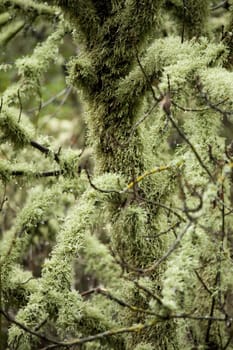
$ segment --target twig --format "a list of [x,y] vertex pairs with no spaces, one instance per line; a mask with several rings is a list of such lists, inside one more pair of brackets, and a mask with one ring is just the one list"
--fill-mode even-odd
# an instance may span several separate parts
[[212,298],[210,312],[210,319],[208,321],[206,333],[205,340],[205,344],[208,345],[210,336],[210,332],[212,323],[212,319],[214,312],[215,304],[216,300],[214,296]]
[[[158,322],[162,322],[171,319],[190,319],[197,320],[208,321],[211,318],[209,316],[193,316],[189,314],[184,314],[177,315],[168,315],[165,317],[161,316],[157,319],[153,319],[142,324],[143,323],[136,324],[132,326],[119,328],[117,329],[113,329],[93,335],[81,338],[72,339],[72,340],[64,342],[60,342],[59,344],[52,344],[44,347],[39,350],[45,350],[52,349],[64,346],[68,348],[75,345],[80,345],[107,337],[125,333],[140,333],[148,328],[154,327]],[[213,321],[225,322],[226,320],[225,318],[215,317],[211,317],[212,322]]]
[[37,94],[39,98],[39,101],[38,108],[37,112],[35,116],[35,122],[37,128],[38,125],[39,116],[42,106],[42,96],[40,88],[40,83],[38,80]]
[[[61,91],[54,96],[53,96],[49,99],[43,103],[40,102],[40,110],[46,107],[50,104],[52,103],[58,98],[65,94],[69,88],[66,87],[66,88]],[[37,107],[33,107],[35,108],[32,108],[26,111],[28,113],[30,113],[35,111],[39,108]]]
[[140,308],[136,306],[131,305],[115,296],[105,289],[100,287],[96,287],[96,288],[91,289],[88,291],[82,293],[81,295],[84,296],[95,293],[100,294],[115,302],[123,307],[129,308],[131,311],[135,312],[139,312],[147,314],[152,315],[159,317],[157,314],[148,310]]
[[42,145],[35,141],[30,141],[31,146],[37,149],[41,152],[46,155],[51,154],[49,153],[53,154],[54,159],[58,164],[59,162],[59,156],[60,148],[59,151],[56,153],[52,152],[50,149]]
[[0,106],[0,113],[1,113],[3,105],[3,97],[1,97]]
[[6,193],[6,183],[4,183],[4,188],[3,195],[0,205],[0,212],[1,212],[5,203],[8,199],[9,198],[5,197]]
[[203,205],[203,195],[199,194],[195,189],[193,193],[193,191],[189,184],[188,184],[186,180],[185,184],[188,189],[188,190],[192,190],[191,196],[194,196],[198,198],[199,200],[199,202],[195,208],[190,208],[187,204],[186,194],[183,186],[181,177],[178,177],[180,192],[182,199],[183,204],[184,202],[184,207],[183,211],[186,215],[189,220],[191,221],[195,220],[195,216],[194,218],[190,213],[196,213],[201,210],[201,209]]
[[217,5],[216,5],[212,7],[211,6],[211,11],[212,11],[216,10],[220,8],[224,8],[228,9],[230,5],[228,0],[224,0],[226,1],[223,1]]
[[104,193],[111,193],[122,194],[122,192],[120,191],[115,190],[111,189],[113,190],[102,189],[98,187],[92,182],[91,177],[87,168],[84,168],[85,171],[89,182],[90,186],[99,192]]
[[[203,108],[197,109],[199,108],[190,108],[181,106],[172,100],[171,103],[173,105],[179,109],[180,109],[185,112],[189,112],[187,111],[194,112],[201,112],[206,111],[212,108],[212,107],[208,106],[210,107]],[[230,99],[228,98],[225,99],[215,104],[216,107],[220,105],[221,104],[225,103],[225,102]]]
[[156,300],[159,304],[163,306],[163,304],[162,300],[159,296],[152,292],[147,288],[144,286],[143,286],[136,281],[134,281],[134,283],[138,288],[142,290],[152,298]]
[[143,123],[150,115],[157,105],[158,105],[159,101],[156,101],[148,111],[148,112],[144,113],[146,114],[140,118],[134,125],[131,130],[128,138],[126,142],[121,143],[116,140],[118,146],[122,148],[126,146],[130,143],[131,139],[139,125]]
[[34,277],[32,276],[30,277],[25,281],[20,283],[20,286],[23,285],[27,284],[30,280],[34,280]]
[[202,160],[200,156],[195,148],[191,142],[178,126],[175,121],[172,117],[172,115],[168,113],[166,113],[168,117],[172,124],[179,134],[183,139],[189,146],[193,152],[202,168],[204,169],[212,181],[214,182],[214,179],[211,173],[207,167]]
[[154,262],[155,263],[151,266],[145,269],[138,269],[137,268],[138,272],[145,274],[152,273],[162,262],[166,260],[179,245],[183,237],[191,225],[193,223],[190,221],[185,227],[183,231],[179,234],[174,242],[170,247],[166,253],[158,260]]
[[[162,208],[168,211],[168,213],[172,213],[180,219],[181,221],[186,222],[186,219],[184,218],[177,212],[172,208],[167,206],[166,205],[159,202],[149,200],[138,195],[138,198],[143,201],[148,203],[154,206],[157,206]],[[183,209],[179,208],[174,208],[180,211],[184,212]]]
[[64,342],[58,345],[54,344],[46,346],[39,350],[55,349],[54,348],[63,346],[68,347],[74,346],[75,345],[79,345],[94,341],[105,338],[105,337],[114,336],[119,334],[128,333],[139,333],[146,329],[152,327],[159,321],[155,320],[150,321],[150,322],[143,324],[140,323],[132,326],[119,328],[117,329],[112,329],[104,332],[89,336],[81,338],[77,338],[69,341]]
[[51,339],[38,333],[37,332],[32,330],[23,324],[19,322],[13,318],[1,308],[0,309],[0,313],[10,322],[16,325],[20,328],[26,332],[43,340],[49,342],[54,343],[52,344],[56,345],[54,344],[59,345],[63,343],[57,341],[53,339]]
[[[208,95],[207,93],[203,91],[203,87],[201,81],[200,82],[200,77],[197,77],[196,85],[197,89],[199,92],[201,96],[209,107],[214,110],[218,112],[222,115],[225,116],[229,115],[233,115],[233,111],[222,110],[222,109],[218,107],[220,103],[214,103],[210,100]],[[226,98],[225,102],[227,100]]]
[[65,171],[63,170],[57,170],[49,171],[34,173],[29,172],[29,173],[25,171],[21,170],[16,170],[18,171],[12,171],[10,175],[14,177],[21,176],[27,176],[29,175],[36,178],[47,177],[57,177],[64,174]]
[[[200,164],[206,172],[212,181],[214,182],[214,179],[208,168],[206,166],[202,160],[200,156],[191,142],[178,126],[172,117],[171,111],[170,109],[171,105],[170,90],[170,80],[168,75],[169,92],[164,95],[162,101],[161,98],[158,100],[161,101],[161,106],[174,127],[177,131],[179,134],[190,147],[197,159]],[[155,95],[153,88],[148,78],[147,77],[146,73],[143,68],[138,57],[137,48],[136,49],[136,55],[138,63],[145,78],[149,85],[152,92],[153,97],[156,103],[158,99]]]
[[233,334],[231,334],[228,339],[226,343],[223,347],[223,348],[221,349],[226,350],[230,344],[233,337]]
[[[134,185],[140,182],[146,177],[156,173],[159,173],[165,170],[169,170],[175,167],[173,166],[175,165],[166,165],[164,166],[156,167],[151,170],[147,171],[143,174],[137,177],[135,180],[128,184],[126,190],[132,189]],[[177,168],[178,167],[183,164],[183,161],[181,161],[176,164]]]
[[[226,318],[224,317],[219,317],[203,316],[193,316],[189,314],[182,314],[178,315],[173,315],[169,316],[169,318],[178,319],[182,318],[185,319],[201,320],[205,321],[209,321],[209,320],[213,321],[222,322],[226,322]],[[229,319],[232,320],[232,319],[233,318]]]
[[182,45],[184,41],[185,27],[185,23],[186,7],[185,0],[183,0],[183,15],[182,28],[181,39],[181,43]]
[[206,284],[201,277],[197,271],[198,270],[194,270],[195,273],[198,279],[201,283],[204,288],[207,292],[209,294],[212,296],[212,293],[206,285]]
[[37,331],[41,328],[47,323],[48,319],[48,317],[47,317],[36,326],[34,331]]
[[170,226],[167,230],[160,232],[157,234],[155,234],[155,238],[157,238],[168,233],[168,232],[172,230],[172,231],[181,224],[179,223],[181,222],[175,222],[174,224]]
[[51,118],[55,117],[58,111],[63,105],[66,101],[72,89],[72,86],[69,86],[66,90],[65,95],[59,105],[56,109],[54,113],[53,112],[51,116],[50,116]]
[[18,123],[19,123],[21,119],[22,111],[23,107],[22,106],[22,102],[20,94],[20,90],[18,88],[17,93],[18,98],[19,102],[19,105],[20,109],[19,110]]
[[145,78],[149,88],[150,88],[150,89],[152,93],[153,98],[156,102],[160,102],[160,98],[157,98],[155,94],[154,90],[150,81],[140,61],[138,51],[136,44],[135,46],[136,58],[139,66]]

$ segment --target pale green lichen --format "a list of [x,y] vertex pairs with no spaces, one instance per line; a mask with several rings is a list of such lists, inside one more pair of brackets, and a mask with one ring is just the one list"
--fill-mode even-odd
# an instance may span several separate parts
[[14,104],[19,102],[19,94],[21,100],[28,99],[31,95],[39,93],[38,92],[41,77],[47,70],[51,62],[56,60],[58,55],[58,48],[61,43],[63,38],[65,34],[66,27],[64,23],[61,23],[58,27],[56,31],[49,36],[45,42],[38,44],[34,50],[32,55],[16,60],[15,65],[18,70],[19,75],[20,79],[17,83],[13,84],[4,92],[3,97],[3,103],[8,106],[9,105]]
[[138,344],[135,348],[135,350],[153,350],[154,348],[152,344],[146,343],[140,343],[142,344]]
[[12,7],[20,8],[22,10],[28,12],[35,12],[36,14],[43,15],[53,15],[53,16],[57,15],[58,12],[56,8],[50,7],[49,8],[46,4],[38,3],[33,2],[35,1],[29,0],[26,1],[22,0],[2,0],[1,4],[6,6],[10,3]]
[[3,108],[0,115],[0,132],[4,134],[3,135],[6,140],[11,142],[16,148],[24,147],[29,144],[34,134],[33,128],[31,126],[24,116],[21,116],[20,121],[19,119],[19,115],[17,110],[12,108]]
[[[18,319],[22,321],[30,322],[31,328],[36,322],[43,321],[42,316],[48,311],[51,317],[56,312],[57,326],[58,331],[62,334],[66,323],[71,333],[76,330],[77,324],[77,317],[79,317],[82,307],[82,303],[78,293],[69,291],[72,281],[72,263],[74,259],[78,254],[82,247],[86,230],[93,228],[93,224],[98,221],[100,213],[106,205],[106,200],[109,201],[117,195],[100,192],[97,196],[95,191],[91,189],[87,191],[72,212],[66,219],[57,237],[57,243],[51,254],[51,258],[45,261],[42,273],[41,285],[37,292],[32,295],[26,308],[18,315]],[[105,188],[114,187],[118,189],[120,178],[110,174],[99,178],[96,182],[98,187],[101,183],[105,183]],[[73,300],[73,313],[67,313],[66,306],[71,305],[66,303],[66,300]],[[22,343],[28,344],[28,339],[22,334]],[[36,209],[37,218],[41,213],[39,205]],[[12,329],[10,339],[14,339],[14,329]],[[27,212],[22,216],[22,220],[28,222],[25,218]],[[30,320],[32,309],[34,316],[33,320]],[[29,225],[33,224],[29,219]],[[50,206],[48,200],[46,205]],[[20,224],[25,226],[25,222]]]
[[67,149],[64,153],[63,150],[60,155],[59,153],[59,165],[65,176],[72,177],[70,178],[75,177],[76,174],[77,176],[78,170],[78,162],[80,154],[80,151],[76,151],[71,149]]
[[114,262],[113,258],[110,254],[110,252],[106,245],[100,242],[95,235],[91,235],[87,232],[84,238],[83,249],[84,260],[85,266],[85,270],[87,273],[94,274],[101,284],[110,286],[111,285],[117,285],[118,281],[118,276],[120,272],[119,267]]
[[[71,23],[75,40],[81,41],[80,54],[69,62],[67,81],[77,86],[82,91],[86,105],[89,142],[93,145],[98,177],[93,176],[90,184],[83,170],[78,182],[79,153],[71,150],[57,152],[57,164],[66,178],[64,183],[45,191],[43,186],[30,197],[26,205],[17,216],[15,226],[5,233],[1,250],[5,259],[3,269],[4,297],[15,291],[23,279],[23,273],[18,280],[11,278],[33,234],[40,222],[60,211],[59,204],[65,194],[64,204],[66,217],[60,217],[63,224],[54,226],[57,231],[56,242],[49,257],[45,260],[39,282],[18,290],[23,295],[23,305],[15,318],[32,329],[46,319],[61,337],[93,335],[117,327],[126,327],[135,323],[143,324],[158,316],[159,323],[135,334],[104,338],[101,343],[88,344],[85,348],[151,350],[203,348],[213,344],[227,344],[227,334],[224,323],[213,322],[210,328],[210,339],[206,336],[208,324],[188,319],[169,320],[170,315],[185,313],[197,315],[209,315],[212,299],[221,292],[228,301],[232,288],[232,261],[231,239],[232,215],[222,215],[231,205],[231,161],[225,153],[225,139],[219,136],[221,128],[224,110],[232,110],[232,73],[224,68],[230,57],[224,42],[218,44],[200,36],[208,34],[209,1],[188,1],[186,10],[182,1],[170,1],[175,21],[183,25],[184,34],[173,28],[174,37],[160,32],[164,2],[147,0],[143,2],[131,1],[108,2],[52,0],[42,4],[52,11],[55,3]],[[33,54],[15,61],[20,77],[19,82],[5,91],[0,119],[2,134],[19,148],[29,145],[33,134],[26,129],[23,115],[22,122],[16,123],[18,114],[8,108],[10,104],[20,104],[19,97],[26,100],[32,94],[38,93],[39,81],[49,66],[56,58],[64,30],[63,25],[43,43],[36,47]],[[92,296],[86,301],[74,289],[74,260],[79,265],[79,259],[85,265],[83,269],[110,291],[133,306],[156,312],[154,316],[116,304],[102,295]],[[152,96],[152,88],[158,100],[169,90],[169,81],[171,90],[171,116],[186,138],[169,122],[169,115],[157,105],[143,125],[135,125],[155,102]],[[19,339],[19,350],[37,348],[37,341],[14,325],[10,330],[9,344]],[[125,190],[126,186],[152,167],[174,164],[170,171],[152,174],[144,178],[129,191]],[[124,276],[133,281],[145,268],[149,276],[138,281],[156,295],[157,299],[120,276],[118,263]],[[193,224],[167,257],[163,258],[188,220]],[[8,180],[12,167],[7,162],[1,162],[0,174],[4,181]],[[222,100],[226,100],[219,111],[212,107]],[[71,193],[75,194],[77,202],[73,209],[73,202],[70,198]],[[15,5],[17,1],[23,9],[28,5],[19,0],[12,1]],[[216,283],[217,272],[220,272],[220,282]],[[113,254],[113,258],[105,244],[107,242]],[[156,40],[152,41],[152,33],[156,33]],[[18,231],[23,235],[15,240]],[[47,324],[41,331],[49,331]],[[217,317],[220,313],[219,307],[215,311]],[[49,152],[49,156],[54,158],[54,152]],[[168,10],[165,18],[171,18]],[[109,230],[102,232],[106,224]],[[50,150],[50,142],[45,142]],[[203,286],[205,282],[209,292]]]

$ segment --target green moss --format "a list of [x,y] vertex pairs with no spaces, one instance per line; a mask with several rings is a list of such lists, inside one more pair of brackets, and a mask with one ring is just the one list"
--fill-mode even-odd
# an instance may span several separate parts
[[[11,0],[15,11],[17,2],[21,13],[27,9],[35,13],[55,12],[53,5],[59,6],[62,15],[58,15],[59,27],[29,55],[15,61],[20,80],[4,92],[0,121],[2,138],[16,146],[7,159],[17,158],[17,164],[1,161],[0,174],[3,181],[10,181],[10,172],[25,163],[31,157],[17,151],[30,144],[34,133],[27,128],[27,117],[22,113],[22,120],[18,121],[19,114],[12,106],[19,105],[38,93],[43,75],[57,58],[59,46],[67,28],[72,31],[74,41],[80,51],[67,65],[67,83],[77,87],[84,102],[88,129],[88,147],[92,146],[96,165],[90,183],[85,173],[79,170],[88,166],[75,149],[61,150],[56,160],[65,178],[48,181],[31,193],[24,208],[19,211],[14,225],[6,232],[0,249],[3,257],[1,268],[5,302],[10,299],[19,309],[15,318],[32,329],[47,320],[40,332],[47,334],[52,331],[62,338],[83,337],[112,329],[150,322],[153,318],[152,311],[165,318],[141,332],[104,338],[84,347],[86,349],[124,349],[151,350],[205,348],[211,344],[224,347],[228,338],[224,322],[208,322],[188,318],[172,320],[169,316],[183,313],[194,316],[210,315],[211,302],[215,298],[214,316],[225,317],[221,312],[226,303],[227,311],[231,312],[230,298],[232,294],[232,247],[231,229],[233,222],[231,213],[232,199],[231,159],[225,150],[225,140],[220,135],[223,118],[231,114],[214,108],[222,101],[221,108],[232,111],[232,73],[223,66],[228,66],[231,44],[225,40],[208,39],[211,1],[110,1],[68,1],[58,0],[36,3]],[[57,240],[50,254],[44,262],[40,280],[25,287],[18,287],[26,275],[15,265],[20,262],[41,222],[52,217],[55,221],[53,230]],[[84,268],[79,280],[91,276],[85,282],[88,289],[101,283],[124,303],[88,292],[85,296],[74,290],[74,262]],[[9,346],[19,339],[19,350],[38,348],[38,341],[15,326],[9,330]],[[129,191],[124,190],[127,185],[153,167],[174,164],[174,169],[145,177]],[[159,103],[170,87],[171,115],[180,131],[171,122]],[[177,244],[177,237],[190,220],[192,225]],[[139,121],[149,111],[156,99],[158,103],[140,126]],[[125,307],[124,302],[151,313]],[[144,288],[140,289],[133,282],[139,280]],[[24,167],[28,179],[32,168]],[[49,138],[43,144],[52,149]],[[209,177],[203,163],[214,176]],[[43,163],[36,159],[41,167],[50,163]],[[19,270],[19,279],[12,277]],[[64,23],[63,16],[69,21],[69,25]],[[4,11],[9,9],[4,1]],[[183,166],[177,166],[181,158]],[[201,158],[202,164],[193,147]],[[173,20],[178,26],[173,27]]]
[[1,111],[0,120],[0,127],[5,139],[11,142],[15,147],[20,148],[27,146],[30,142],[32,138],[33,134],[33,130],[30,126],[26,125],[25,119],[22,116],[22,120],[19,121],[19,115],[18,115],[16,110],[11,108],[12,109],[8,108],[6,110],[5,108]]
[[112,255],[111,257],[110,252],[106,245],[102,243],[93,235],[91,235],[87,232],[84,238],[84,244],[83,250],[84,250],[83,254],[85,262],[85,269],[86,273],[93,274],[99,281],[102,284],[110,286],[111,285],[118,285],[118,277],[120,273],[120,269],[114,261]]
[[[14,7],[18,8],[28,13],[29,12],[35,12],[36,14],[43,15],[43,14],[50,15],[55,15],[56,13],[56,9],[54,8],[49,7],[44,4],[36,4],[34,1],[30,0],[25,0],[27,1],[21,0],[10,0],[11,6]],[[9,2],[9,0],[3,0],[2,3],[2,5],[7,5]]]
[[174,0],[170,2],[174,5],[171,6],[172,12],[179,24],[179,34],[185,39],[198,38],[208,33],[208,24],[209,12],[211,4],[211,1],[191,0],[182,1],[178,0]]
[[152,344],[146,343],[140,343],[142,344],[138,344],[135,349],[136,350],[152,350],[154,349]]

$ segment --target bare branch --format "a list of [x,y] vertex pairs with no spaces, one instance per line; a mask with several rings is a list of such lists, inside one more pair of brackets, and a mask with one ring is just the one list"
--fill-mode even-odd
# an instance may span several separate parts
[[37,149],[41,152],[46,155],[51,154],[53,154],[54,159],[58,164],[59,162],[59,151],[56,153],[55,153],[48,148],[42,145],[37,142],[32,140],[30,143],[32,147],[36,148]]

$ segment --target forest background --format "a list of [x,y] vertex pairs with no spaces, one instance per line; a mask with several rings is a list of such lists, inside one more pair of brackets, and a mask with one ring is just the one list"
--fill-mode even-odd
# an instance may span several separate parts
[[187,349],[233,349],[233,220],[233,142],[232,138],[233,94],[233,1],[170,0],[121,0],[117,1],[77,0],[0,0],[0,214],[0,349],[114,349],[118,350]]

